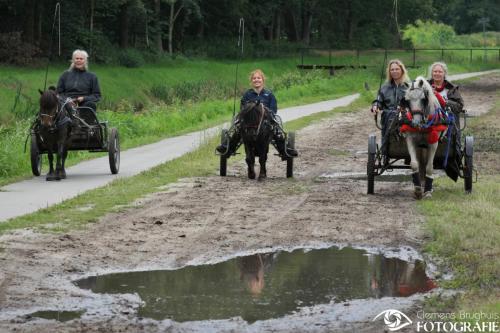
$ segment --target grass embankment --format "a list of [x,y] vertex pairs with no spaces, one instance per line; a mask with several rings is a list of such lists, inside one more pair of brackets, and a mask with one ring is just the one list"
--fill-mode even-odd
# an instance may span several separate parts
[[[475,167],[479,176],[477,182],[473,184],[473,193],[466,196],[463,191],[463,180],[455,183],[444,176],[436,180],[436,189],[431,200],[419,201],[418,208],[427,218],[426,229],[430,238],[425,247],[426,251],[440,261],[451,270],[453,277],[451,281],[445,281],[441,284],[447,288],[459,289],[466,291],[452,298],[434,297],[427,302],[428,312],[454,312],[459,319],[459,313],[482,313],[500,315],[500,177],[498,173],[500,161],[499,143],[500,139],[500,95],[497,91],[495,107],[487,114],[469,121],[467,132],[484,140],[476,140],[474,153]],[[479,321],[490,321],[487,317]]]

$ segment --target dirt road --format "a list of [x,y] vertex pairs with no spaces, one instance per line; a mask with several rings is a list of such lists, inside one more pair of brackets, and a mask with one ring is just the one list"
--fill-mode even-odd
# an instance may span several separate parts
[[[106,216],[83,230],[61,235],[39,234],[26,229],[0,236],[0,332],[147,332],[232,331],[327,332],[377,331],[382,328],[371,322],[373,311],[393,305],[394,299],[381,299],[371,311],[360,303],[357,312],[365,315],[352,318],[347,307],[342,305],[320,306],[291,316],[283,320],[269,320],[248,324],[241,320],[198,323],[178,323],[167,320],[160,322],[136,317],[135,312],[141,301],[136,295],[96,295],[76,287],[70,281],[86,276],[111,272],[162,269],[216,261],[239,254],[267,249],[323,246],[327,244],[348,244],[389,249],[407,247],[419,248],[423,238],[421,227],[424,219],[416,212],[410,182],[376,182],[376,195],[366,196],[366,181],[357,177],[344,177],[341,173],[364,173],[366,169],[367,136],[376,131],[366,109],[346,114],[341,114],[307,127],[297,133],[297,145],[301,156],[296,160],[295,179],[285,179],[285,164],[271,156],[267,181],[259,182],[246,179],[245,162],[236,162],[228,166],[228,177],[210,177],[186,179],[165,188],[163,192],[141,200],[134,209]],[[495,90],[500,86],[500,75],[493,75],[465,85],[461,91],[471,113],[485,112],[493,107]],[[29,313],[42,309],[75,310],[83,308],[88,310],[81,318],[63,323],[25,317]],[[403,307],[418,305],[418,297],[397,301]]]

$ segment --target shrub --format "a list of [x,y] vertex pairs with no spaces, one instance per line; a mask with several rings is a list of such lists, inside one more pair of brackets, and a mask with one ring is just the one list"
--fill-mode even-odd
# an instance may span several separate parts
[[120,65],[130,68],[134,68],[141,67],[144,63],[145,62],[141,52],[136,49],[126,49],[119,53],[119,61]]
[[35,46],[28,43],[23,42],[21,36],[21,32],[11,32],[7,33],[0,33],[0,62],[9,64],[20,65],[26,65],[32,63],[36,59],[34,58],[41,53],[40,49]]
[[457,38],[458,43],[463,47],[471,47],[480,48],[485,46],[488,47],[498,47],[500,44],[500,32],[496,32],[490,31],[492,32],[486,32],[483,36],[483,33],[476,33],[464,35],[458,35]]
[[218,99],[224,99],[231,95],[232,91],[230,87],[218,81],[210,80],[203,80],[205,81],[187,82],[183,82],[171,87],[160,84],[155,85],[150,88],[149,93],[152,97],[162,101],[166,104],[170,105],[178,101],[179,102],[191,101],[196,102]]
[[432,21],[426,21],[416,20],[415,25],[409,24],[403,30],[403,40],[410,40],[414,48],[441,48],[453,46],[456,41],[456,35],[454,29],[450,26]]
[[272,87],[274,91],[280,91],[278,90],[288,89],[294,86],[308,84],[319,79],[323,79],[328,77],[327,71],[321,70],[313,70],[305,72],[301,72],[297,70],[298,71],[292,71],[286,72],[279,76],[275,77],[272,81]]

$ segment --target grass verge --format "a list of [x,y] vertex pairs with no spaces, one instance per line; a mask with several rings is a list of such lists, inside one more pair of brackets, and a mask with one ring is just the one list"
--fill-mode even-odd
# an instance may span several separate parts
[[[498,173],[500,154],[485,146],[474,153],[475,162],[480,162],[478,181],[473,184],[473,194],[464,195],[462,181],[455,183],[444,177],[436,179],[436,190],[432,200],[419,201],[418,208],[427,218],[426,229],[430,239],[425,245],[425,251],[442,261],[444,266],[454,274],[451,280],[442,282],[442,287],[462,290],[465,292],[450,298],[434,297],[426,302],[426,312],[445,312],[454,313],[458,321],[463,321],[460,315],[465,313],[483,313],[497,316],[496,321],[500,322],[500,244],[500,177]],[[492,132],[499,134],[498,118],[500,114],[500,94],[496,93],[496,105],[485,115],[469,120],[467,134],[480,135]],[[488,322],[491,317],[485,316],[476,321],[476,317],[466,321]]]

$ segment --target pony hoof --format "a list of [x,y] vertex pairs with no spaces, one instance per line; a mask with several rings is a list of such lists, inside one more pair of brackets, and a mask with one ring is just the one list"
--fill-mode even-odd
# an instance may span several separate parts
[[56,176],[52,173],[50,173],[46,175],[46,181],[52,181],[56,180]]
[[258,181],[262,181],[266,179],[267,177],[267,175],[265,174],[259,174]]
[[256,177],[256,176],[255,172],[250,172],[249,170],[248,174],[248,178],[251,179],[255,179]]
[[60,174],[60,179],[66,179],[66,175],[65,171],[62,171]]
[[424,199],[431,198],[432,198],[432,191],[426,191],[428,192],[424,192],[423,197]]

